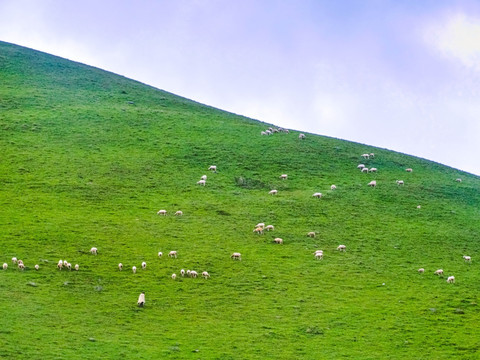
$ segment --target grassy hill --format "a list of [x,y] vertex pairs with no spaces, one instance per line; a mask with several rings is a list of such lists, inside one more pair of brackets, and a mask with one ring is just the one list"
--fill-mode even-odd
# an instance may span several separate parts
[[[422,159],[374,147],[311,134],[301,141],[297,132],[260,136],[270,125],[215,109],[104,71],[0,41],[0,263],[8,263],[8,270],[0,270],[0,358],[11,359],[473,359],[480,358],[479,268],[480,178]],[[210,272],[210,279],[180,277],[180,269]],[[258,222],[275,225],[275,230],[258,236],[252,232]],[[59,258],[80,266],[80,271],[56,270]],[[359,163],[378,168],[378,173],[363,174],[356,167]],[[138,309],[136,302],[141,290],[146,292],[146,306]],[[23,272],[11,263],[13,256],[23,260],[27,268]],[[314,260],[313,251],[324,249],[324,260]],[[196,184],[204,173],[208,176],[205,188]],[[360,154],[374,152],[375,158],[363,161]],[[241,252],[242,261],[231,260],[232,252]],[[446,284],[448,275],[455,275],[456,284]],[[172,250],[179,252],[176,260],[165,255]],[[284,245],[273,244],[274,237],[283,237]],[[444,278],[432,274],[441,267],[445,272]],[[348,247],[345,253],[335,250],[340,243]],[[472,263],[463,262],[462,255],[472,255]],[[99,248],[97,257],[88,252],[92,246]],[[216,173],[206,170],[211,164],[219,167]],[[366,186],[370,180],[377,180],[377,188]],[[312,197],[313,192],[323,192],[321,200]],[[318,233],[314,239],[306,236],[310,230]],[[396,179],[405,180],[405,186],[397,186]],[[146,271],[140,268],[141,261],[147,261]],[[124,271],[117,270],[118,262],[124,263]],[[163,208],[168,216],[156,215]],[[278,196],[267,194],[277,188]],[[184,216],[172,215],[182,209]],[[288,180],[278,179],[285,172]]]

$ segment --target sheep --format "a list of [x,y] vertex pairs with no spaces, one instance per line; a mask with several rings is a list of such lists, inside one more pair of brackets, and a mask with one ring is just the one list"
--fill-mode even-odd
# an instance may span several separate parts
[[366,153],[361,155],[364,159],[369,159],[370,155]]
[[435,271],[434,274],[437,275],[443,275],[444,271],[441,269],[439,269]]
[[463,256],[463,259],[467,262],[471,262],[471,256]]
[[317,198],[321,198],[322,197],[322,193],[317,192],[312,195],[312,196]]
[[413,169],[412,168],[408,168],[404,170],[407,172],[413,172]]
[[198,273],[196,271],[192,270],[191,272],[190,270],[190,277],[195,278],[199,277],[198,276]]
[[241,260],[241,253],[235,252],[231,255],[231,258],[234,260]]
[[207,271],[203,271],[202,273],[202,277],[206,279],[210,277],[209,273]]
[[3,263],[3,270],[7,270],[8,268],[8,264],[7,263]]
[[417,205],[417,209],[421,209],[421,205]]
[[284,180],[288,178],[288,175],[287,174],[283,174],[278,177],[283,180]]
[[261,131],[261,135],[264,136],[262,135],[266,135],[268,134],[264,131]]
[[212,165],[207,169],[212,171],[215,172],[216,172],[217,168],[216,165]]
[[365,168],[365,165],[363,164],[359,164],[357,167],[357,169],[361,169]]
[[66,267],[70,270],[71,270],[72,266],[71,267],[71,263],[67,263]]
[[260,235],[263,234],[263,228],[259,227],[258,227],[254,229],[253,232]]
[[17,258],[16,257],[12,257],[12,263],[15,264],[17,263]]
[[163,209],[162,209],[158,211],[157,214],[158,215],[166,216],[167,215],[167,211]]
[[283,244],[283,239],[281,238],[275,238],[274,241],[276,244]]
[[119,263],[118,266],[119,271],[122,271],[123,269],[123,264],[121,263]]
[[59,261],[57,264],[57,268],[60,270],[62,270],[63,266],[63,262],[64,261],[60,260]]
[[174,281],[175,280],[177,275],[174,273],[171,275],[171,277]]
[[338,252],[339,251],[345,252],[346,250],[346,246],[344,245],[339,245],[337,248]]
[[323,252],[322,250],[318,250],[313,253],[315,258],[315,259],[319,259],[322,260],[323,258]]
[[305,134],[301,133],[302,134],[299,134],[298,138],[301,139],[305,139],[306,138]]
[[97,255],[97,251],[98,251],[96,247],[92,247],[90,250],[90,253],[94,255]]
[[460,178],[458,178],[454,181],[458,182],[462,182],[462,179]]
[[370,158],[374,158],[375,156],[375,154],[374,153],[370,153],[369,156]]
[[182,216],[183,214],[184,213],[180,210],[179,210],[175,212],[175,216]]
[[449,276],[446,281],[448,283],[455,283],[455,277],[453,276]]
[[24,264],[23,260],[20,260],[19,258],[18,263],[19,264]]
[[79,271],[79,264],[75,264],[74,269],[76,270],[74,271]]
[[184,277],[185,273],[185,271],[186,270],[182,269],[180,271],[182,277]]
[[272,134],[272,131],[270,130],[265,130],[265,132],[268,136]]
[[143,291],[139,296],[137,303],[137,304],[139,307],[143,307],[145,304],[145,294]]
[[206,184],[206,180],[199,180],[197,183],[198,185],[205,186]]
[[274,190],[269,191],[269,194],[272,195],[277,195],[278,191],[274,189]]
[[377,172],[377,168],[373,167],[369,169],[369,172]]
[[361,169],[361,172],[364,173],[368,173],[369,171],[370,170],[366,167],[365,167]]
[[202,175],[200,179],[203,180],[207,180],[207,175]]
[[308,237],[315,238],[316,234],[315,232],[308,232],[307,235]]
[[191,272],[188,268],[186,272],[187,277],[190,277]]
[[331,190],[336,190],[337,189],[336,185],[331,185]]
[[396,180],[397,185],[400,185],[398,186],[403,185],[404,185],[404,181],[402,180]]
[[163,255],[163,254],[160,250],[160,252],[158,252],[158,256],[160,259]]
[[19,262],[18,264],[18,268],[23,271],[25,268],[25,266],[23,262]]
[[265,228],[265,223],[259,223],[255,226],[256,228],[261,227],[262,229]]
[[145,261],[143,262],[142,262],[141,266],[143,270],[145,270],[147,265]]
[[66,267],[67,267],[68,263],[68,261],[67,260],[63,260],[63,266]]
[[265,228],[265,230],[269,231],[272,230],[273,231],[274,230],[274,226],[272,225],[267,225]]
[[177,251],[170,251],[168,255],[170,257],[178,258],[177,257]]
[[136,266],[133,266],[132,268],[132,272],[135,274],[137,269]]
[[419,268],[418,271],[420,273],[424,273],[425,269],[424,271],[424,268]]
[[377,186],[377,184],[375,180],[374,180],[370,182],[369,181],[368,186],[375,187]]

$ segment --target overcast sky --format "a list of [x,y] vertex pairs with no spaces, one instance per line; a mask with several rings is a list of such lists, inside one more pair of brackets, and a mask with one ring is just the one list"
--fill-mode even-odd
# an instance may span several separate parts
[[98,67],[218,108],[288,128],[330,136],[386,148],[425,158],[480,175],[480,0],[161,0],[0,0],[0,39]]

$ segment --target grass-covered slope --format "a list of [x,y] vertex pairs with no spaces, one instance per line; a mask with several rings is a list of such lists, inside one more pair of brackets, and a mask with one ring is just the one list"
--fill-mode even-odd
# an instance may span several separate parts
[[[0,263],[8,262],[8,270],[0,270],[0,359],[124,358],[231,359],[480,359],[479,321],[480,245],[479,178],[435,163],[374,147],[310,134],[302,141],[296,132],[260,136],[269,125],[199,104],[110,73],[0,41]],[[180,278],[181,268],[210,272],[211,279]],[[79,272],[55,269],[59,258],[81,265]],[[252,234],[257,222],[275,225],[275,230],[264,235]],[[378,173],[365,174],[356,168],[359,163],[378,168]],[[146,308],[135,306],[139,292],[146,291]],[[25,262],[26,270],[20,271],[11,262],[13,255]],[[324,260],[314,260],[313,251],[324,249]],[[208,177],[206,187],[195,184],[205,173]],[[242,261],[231,260],[232,252],[242,252]],[[363,160],[360,154],[374,152],[375,159]],[[445,278],[432,275],[439,267],[445,270]],[[179,252],[177,260],[165,256],[171,250]],[[445,283],[448,275],[455,275],[456,284]],[[87,252],[93,245],[99,249],[96,257]],[[284,245],[274,245],[273,237],[282,237]],[[462,255],[472,255],[472,264],[464,263]],[[335,251],[339,244],[346,244],[346,253]],[[325,195],[320,200],[311,196],[317,190]],[[217,174],[206,170],[211,164],[218,167]],[[155,213],[162,208],[168,211],[166,218]],[[306,233],[315,230],[317,238],[307,238]],[[278,196],[267,195],[271,189],[278,189]],[[278,179],[281,173],[289,174],[287,181]],[[397,178],[406,181],[404,186],[396,186]],[[147,261],[147,270],[140,269],[141,261]],[[121,273],[116,266],[120,261],[125,265]],[[366,186],[374,178],[377,188]],[[135,275],[130,269],[134,264],[139,269]],[[182,209],[183,217],[172,215]]]

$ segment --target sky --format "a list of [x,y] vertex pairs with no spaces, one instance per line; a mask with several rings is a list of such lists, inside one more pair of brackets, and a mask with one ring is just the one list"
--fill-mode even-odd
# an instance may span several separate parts
[[348,140],[397,151],[431,160],[480,176],[480,2],[476,0],[184,0],[0,0],[0,40],[24,46],[104,69],[202,103],[282,127]]

